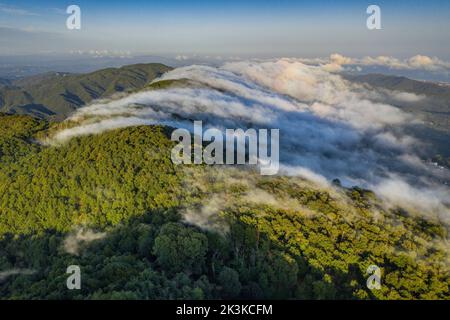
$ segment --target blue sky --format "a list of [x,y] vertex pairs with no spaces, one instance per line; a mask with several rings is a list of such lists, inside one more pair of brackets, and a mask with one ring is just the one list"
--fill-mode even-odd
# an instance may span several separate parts
[[[450,1],[301,1],[279,0],[175,1],[171,0],[159,1],[54,1],[0,0],[0,54],[59,53],[81,50],[129,51],[133,53],[160,54],[191,54],[232,55],[260,57],[281,56],[325,56],[337,52],[350,56],[379,55],[390,55],[402,58],[418,54],[423,54],[450,60]],[[366,9],[369,4],[376,4],[381,7],[382,19],[382,30],[369,31],[366,27]],[[67,30],[65,24],[67,17],[65,10],[69,4],[79,4],[82,15],[82,30]]]

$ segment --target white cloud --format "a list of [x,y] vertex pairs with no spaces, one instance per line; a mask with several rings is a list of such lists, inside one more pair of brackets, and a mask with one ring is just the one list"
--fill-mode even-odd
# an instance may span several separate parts
[[0,12],[2,12],[9,15],[26,16],[36,16],[39,14],[21,8],[4,4],[0,3]]
[[0,271],[0,282],[1,282],[12,276],[17,275],[30,275],[36,272],[34,270],[26,269],[20,269],[16,268],[14,269],[7,270],[3,271]]
[[[320,66],[307,65],[295,59],[281,59],[276,61],[226,63],[223,67],[190,66],[176,69],[164,75],[163,79],[188,79],[199,84],[198,86],[139,92],[120,99],[98,101],[77,111],[72,120],[78,120],[75,127],[58,132],[54,139],[63,141],[74,136],[99,133],[103,131],[122,127],[157,123],[193,129],[191,119],[204,121],[204,127],[227,128],[279,128],[281,170],[284,174],[300,176],[324,186],[332,179],[339,178],[345,186],[358,185],[372,189],[390,202],[427,209],[425,203],[430,204],[429,209],[448,216],[449,189],[438,184],[441,179],[450,175],[447,171],[437,172],[429,165],[420,161],[417,153],[420,146],[402,128],[415,122],[413,118],[390,104],[385,100],[403,99],[407,103],[416,103],[420,97],[390,90],[380,91],[346,81],[337,74],[330,73]],[[408,185],[403,196],[399,194],[404,184]],[[349,62],[341,57],[334,57],[334,61]],[[208,213],[213,206],[204,208],[206,218]]]
[[299,61],[310,64],[319,65],[327,71],[332,72],[338,72],[344,70],[344,66],[379,66],[401,70],[415,70],[438,71],[448,71],[450,68],[450,63],[442,60],[436,57],[430,57],[423,55],[417,55],[407,59],[402,60],[389,56],[379,56],[373,57],[367,56],[363,58],[355,58],[347,57],[337,53],[330,55],[329,59],[299,59]]

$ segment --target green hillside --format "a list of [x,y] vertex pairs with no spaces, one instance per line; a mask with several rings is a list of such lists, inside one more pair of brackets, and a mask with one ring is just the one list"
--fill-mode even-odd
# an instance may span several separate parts
[[86,74],[49,73],[17,80],[6,86],[0,86],[0,111],[8,113],[33,115],[42,118],[52,117],[58,119],[62,119],[78,108],[95,99],[108,97],[118,92],[131,91],[142,88],[154,79],[172,69],[162,64],[137,64],[116,68],[109,68]]
[[[1,115],[0,124],[0,299],[215,299],[219,298],[332,299],[449,299],[450,272],[448,260],[447,229],[435,222],[421,218],[420,212],[384,208],[371,191],[354,188],[322,189],[298,178],[278,177],[263,177],[251,171],[203,166],[175,167],[170,160],[171,142],[168,137],[171,129],[158,126],[142,126],[110,131],[102,134],[75,138],[61,146],[47,146],[37,143],[37,137],[46,135],[49,125],[46,120],[37,120],[27,116]],[[80,265],[82,272],[82,290],[66,289],[66,267],[73,264]],[[366,287],[367,267],[375,263],[382,269],[381,290],[371,290]]]

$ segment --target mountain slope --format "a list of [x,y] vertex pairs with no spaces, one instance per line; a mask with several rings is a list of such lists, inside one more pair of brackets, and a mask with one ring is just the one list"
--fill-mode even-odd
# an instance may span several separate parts
[[[0,114],[0,150],[5,150],[0,159],[0,299],[217,299],[221,298],[324,299],[449,299],[450,282],[447,246],[448,235],[446,227],[396,208],[385,209],[373,193],[359,188],[320,189],[304,180],[293,177],[263,177],[251,171],[211,166],[176,166],[169,160],[173,144],[169,139],[169,129],[158,126],[142,126],[119,129],[100,134],[75,138],[62,146],[48,146],[35,143],[40,132],[47,130],[48,122],[25,116]],[[66,267],[74,264],[83,269],[82,290],[66,290]],[[374,264],[383,268],[381,290],[369,290],[366,285],[368,266]],[[8,143],[13,137],[21,148],[10,148]]]
[[6,86],[0,88],[0,111],[15,114],[28,114],[42,118],[50,117],[62,119],[78,108],[95,99],[104,98],[118,92],[140,89],[154,79],[171,69],[170,67],[160,64],[137,64],[116,68],[109,68],[86,74],[52,73],[29,77],[15,81]]
[[410,93],[422,98],[417,101],[409,101],[407,100],[402,102],[396,101],[396,104],[404,111],[412,113],[418,116],[436,129],[446,132],[448,132],[450,127],[450,84],[414,80],[404,77],[379,74],[367,74],[365,75],[344,75],[345,79],[358,83],[366,84],[378,89],[386,89],[392,91]]

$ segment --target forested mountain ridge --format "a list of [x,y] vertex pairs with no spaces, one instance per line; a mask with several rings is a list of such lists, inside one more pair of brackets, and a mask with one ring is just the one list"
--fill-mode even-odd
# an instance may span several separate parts
[[[75,138],[60,146],[43,145],[38,141],[53,125],[45,121],[17,115],[1,115],[0,123],[0,298],[5,299],[214,299],[218,298],[333,299],[449,299],[450,278],[446,227],[415,212],[407,212],[400,208],[385,208],[372,192],[360,188],[324,190],[302,179],[285,177],[262,177],[250,171],[203,166],[175,167],[170,159],[170,128],[158,126],[138,126]],[[66,289],[66,267],[75,264],[82,269],[82,290]],[[371,290],[366,287],[367,267],[373,263],[382,267],[381,290]]]
[[[27,114],[35,117],[55,120],[59,121],[64,119],[76,110],[96,99],[107,98],[121,92],[134,92],[142,90],[159,89],[173,85],[173,81],[165,81],[151,82],[173,68],[160,64],[137,64],[116,68],[108,68],[85,74],[73,74],[61,72],[52,72],[23,78],[16,80],[0,79],[0,112],[15,114]],[[427,159],[446,167],[450,167],[450,151],[448,147],[448,140],[450,136],[450,86],[444,84],[414,80],[404,77],[379,74],[367,74],[359,75],[341,74],[342,77],[358,85],[370,86],[378,91],[388,90],[417,97],[419,101],[409,100],[409,96],[405,101],[397,100],[389,102],[402,110],[413,115],[424,123],[415,126],[407,133],[416,137],[427,145]],[[176,82],[176,87],[199,87],[198,83],[185,80]]]
[[71,112],[95,99],[109,97],[115,93],[143,88],[148,83],[172,68],[161,64],[137,64],[116,68],[103,69],[87,74],[74,74],[58,72],[53,72],[12,81],[0,82],[0,112],[19,114],[27,114],[42,118],[52,117],[58,119],[65,119]]
[[[50,73],[5,83],[0,89],[0,101],[4,107],[6,100],[19,104],[4,111],[33,115],[0,114],[0,299],[223,299],[227,298],[266,299],[450,299],[450,271],[448,239],[448,226],[418,210],[387,205],[372,192],[358,187],[344,188],[336,180],[333,187],[323,187],[298,177],[263,177],[250,169],[204,166],[175,166],[169,157],[174,143],[170,139],[171,128],[160,126],[133,126],[90,135],[81,135],[60,143],[47,143],[58,131],[79,125],[77,117],[60,123],[51,120],[63,118],[89,101],[123,91],[130,92],[167,89],[209,88],[207,84],[185,79],[151,81],[171,68],[161,65],[136,65],[115,69],[107,69],[84,75]],[[70,291],[66,286],[66,267],[78,264],[82,271],[82,289]],[[367,269],[371,264],[381,267],[381,290],[372,290],[367,287]],[[376,81],[357,79],[358,83],[396,90],[395,84],[377,76]],[[426,113],[426,104],[405,106],[411,112]],[[438,132],[442,147],[446,147],[445,133]],[[442,116],[438,125],[446,129]],[[58,107],[48,109],[49,101]]]

